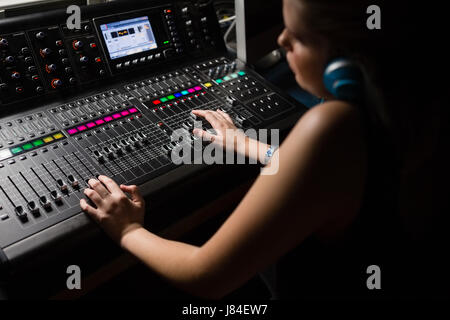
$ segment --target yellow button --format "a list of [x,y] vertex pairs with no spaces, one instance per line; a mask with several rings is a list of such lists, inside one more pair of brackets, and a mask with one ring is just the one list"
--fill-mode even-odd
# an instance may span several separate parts
[[58,134],[54,134],[53,137],[54,138],[57,140],[60,139],[64,138],[64,135],[61,133],[56,133]]
[[209,83],[205,83],[204,85],[207,89],[208,88],[212,86],[212,84],[208,82]]
[[42,140],[46,143],[52,142],[54,139],[53,138],[49,136],[49,137],[42,138],[44,139]]

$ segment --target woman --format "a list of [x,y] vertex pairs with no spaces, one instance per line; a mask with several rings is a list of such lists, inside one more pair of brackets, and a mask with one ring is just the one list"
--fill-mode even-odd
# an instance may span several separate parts
[[[291,292],[289,296],[315,294],[339,294],[344,291],[350,294],[366,290],[366,268],[373,264],[382,263],[376,251],[385,248],[373,235],[382,233],[387,242],[389,232],[381,227],[385,226],[383,217],[389,218],[395,199],[395,174],[386,155],[392,156],[393,149],[387,141],[390,116],[379,102],[382,96],[376,85],[378,64],[375,58],[378,33],[369,33],[366,25],[367,13],[363,1],[285,0],[283,12],[286,27],[279,38],[279,43],[287,52],[287,59],[299,85],[315,95],[324,98],[325,102],[309,110],[298,122],[271,159],[280,163],[277,175],[261,175],[232,214],[214,235],[201,247],[164,239],[143,228],[145,204],[136,186],[119,186],[110,178],[103,176],[89,182],[91,187],[84,191],[98,208],[91,207],[84,199],[79,204],[118,244],[142,261],[152,270],[179,288],[198,296],[210,298],[220,298],[240,286],[257,273],[277,261],[294,266],[302,279],[298,284],[308,290],[318,291]],[[324,86],[323,77],[325,66],[335,57],[345,57],[357,63],[365,77],[366,101],[354,103],[336,99]],[[216,131],[216,136],[200,130],[193,134],[226,146],[226,129],[237,130],[230,117],[222,112],[195,110],[195,114],[208,120]],[[268,147],[246,137],[247,147],[237,146],[237,152],[249,153],[249,149],[258,147],[261,162]],[[307,279],[316,267],[318,271],[312,281]],[[296,248],[308,253],[303,257],[297,254]],[[281,263],[280,267],[286,276],[289,272]],[[363,258],[366,250],[372,260]],[[396,225],[391,218],[389,226]],[[130,200],[125,193],[132,195]]]

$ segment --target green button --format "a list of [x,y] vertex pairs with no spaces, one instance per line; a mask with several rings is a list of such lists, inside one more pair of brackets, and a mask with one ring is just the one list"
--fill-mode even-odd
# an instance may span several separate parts
[[39,146],[43,145],[44,143],[43,141],[39,139],[40,140],[36,140],[32,142],[34,146],[38,147]]
[[167,102],[169,100],[166,98],[162,98],[159,100],[163,103]]
[[30,143],[28,143],[24,145],[21,147],[25,150],[29,150],[33,148],[33,145]]
[[13,154],[17,154],[22,152],[24,150],[20,147],[14,147],[16,148],[12,148],[11,151]]
[[217,83],[219,84],[223,82],[223,80],[219,79],[215,80],[216,82]]
[[243,71],[241,71],[237,73],[241,76],[243,76],[247,74]]
[[175,99],[175,96],[173,95],[171,95],[167,97],[170,101],[171,100]]
[[232,79],[228,76],[227,76],[222,79],[226,81],[228,81]]
[[235,79],[236,78],[238,78],[238,74],[232,74],[231,77]]

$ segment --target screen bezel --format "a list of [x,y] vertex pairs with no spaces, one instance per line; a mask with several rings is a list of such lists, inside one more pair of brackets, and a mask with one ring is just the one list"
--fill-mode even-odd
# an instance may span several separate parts
[[[134,21],[134,24],[141,23],[146,23],[149,25],[151,33],[153,37],[154,43],[156,47],[152,48],[148,48],[142,51],[136,53],[142,53],[157,50],[158,46],[157,39],[153,30],[152,22],[150,20],[148,16],[140,16],[142,17],[137,17],[133,19],[128,19],[117,21],[111,23],[115,23],[135,20],[140,18],[140,21]],[[107,51],[111,60],[116,60],[120,59],[124,57],[129,57],[135,54],[128,54],[120,56],[114,57],[113,59],[112,54],[112,53],[108,44],[104,36],[105,31],[109,31],[107,30],[102,30],[102,26],[108,26],[108,24],[102,24],[101,23],[100,28]],[[137,48],[143,48],[141,47],[146,44],[143,43],[142,42],[141,45],[136,47]],[[118,54],[121,50],[114,52],[114,54]],[[147,43],[148,46],[151,43]]]
[[[150,55],[154,55],[159,53],[163,54],[164,50],[172,46],[169,35],[168,28],[163,16],[164,9],[168,9],[168,6],[160,6],[157,7],[141,9],[132,11],[94,18],[93,20],[97,34],[102,46],[104,53],[112,72],[114,73],[114,65],[128,61],[132,61]],[[151,25],[156,42],[158,47],[155,49],[145,51],[122,57],[115,59],[111,59],[110,54],[101,29],[100,25],[136,18],[142,17],[147,16]],[[163,43],[168,40],[169,41],[168,45]]]

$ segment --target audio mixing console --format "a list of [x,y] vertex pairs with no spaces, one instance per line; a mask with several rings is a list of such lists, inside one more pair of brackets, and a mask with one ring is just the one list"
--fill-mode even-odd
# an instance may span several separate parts
[[[139,184],[146,196],[161,185],[178,182],[191,170],[202,170],[202,166],[176,165],[171,162],[170,152],[178,145],[169,138],[172,132],[180,127],[192,132],[193,122],[192,109],[221,109],[230,114],[242,129],[278,127],[293,123],[304,110],[245,65],[227,55],[213,7],[210,3],[191,1],[158,1],[147,1],[95,5],[83,8],[81,30],[69,30],[65,24],[66,12],[57,11],[0,20],[0,260],[2,265],[11,267],[40,252],[50,242],[69,237],[91,221],[80,211],[79,202],[89,179],[104,173],[120,183]],[[211,128],[204,121],[204,129]]]

